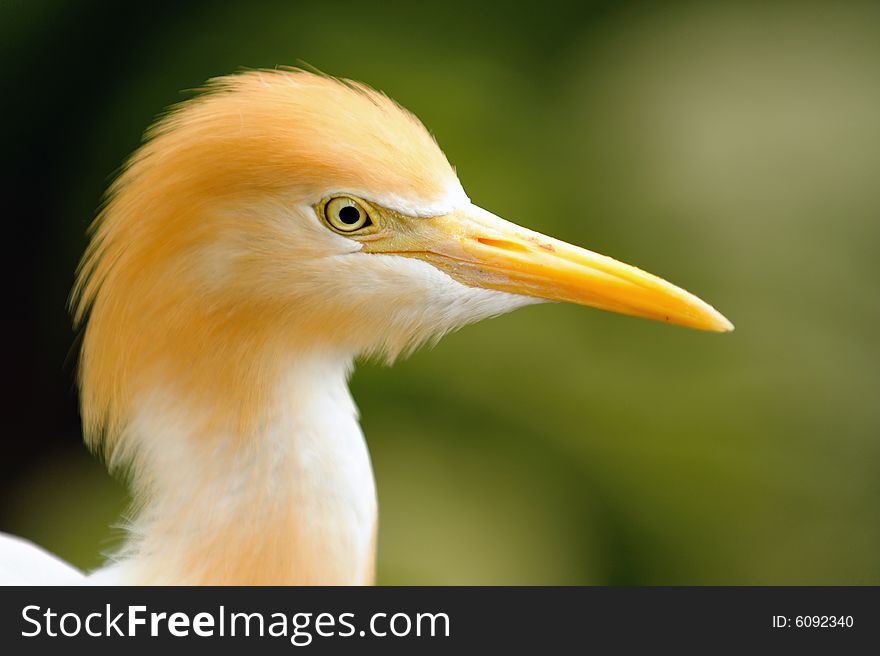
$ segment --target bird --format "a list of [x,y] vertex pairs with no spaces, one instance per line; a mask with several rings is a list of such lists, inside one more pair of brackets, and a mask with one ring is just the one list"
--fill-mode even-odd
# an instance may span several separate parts
[[124,545],[93,573],[82,572],[27,541],[5,534],[0,540],[0,580],[6,583],[242,585],[365,585],[374,584],[378,509],[371,460],[347,383],[356,359],[367,356],[392,361],[463,326],[539,302],[566,302],[708,331],[731,332],[732,323],[699,297],[640,269],[511,223],[472,203],[435,138],[413,113],[364,83],[299,68],[242,71],[210,80],[200,91],[159,118],[113,182],[94,221],[71,295],[72,322],[82,335],[77,375],[85,443],[129,485],[133,503],[125,522]]

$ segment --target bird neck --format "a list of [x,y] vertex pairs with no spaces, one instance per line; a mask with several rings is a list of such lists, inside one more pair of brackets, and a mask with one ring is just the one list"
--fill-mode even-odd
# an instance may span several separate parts
[[357,411],[346,384],[352,358],[317,354],[298,358],[276,381],[275,393],[267,395],[266,407],[259,411],[256,433],[243,436],[230,433],[198,434],[207,424],[179,414],[180,403],[156,393],[143,403],[130,430],[140,442],[134,480],[134,498],[143,497],[118,564],[107,569],[110,575],[132,583],[219,584],[366,584],[372,582],[377,514],[374,482],[369,455],[357,419]]

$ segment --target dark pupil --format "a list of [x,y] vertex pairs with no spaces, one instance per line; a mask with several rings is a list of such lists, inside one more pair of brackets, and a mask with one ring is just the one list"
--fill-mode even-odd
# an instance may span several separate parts
[[360,219],[360,213],[359,209],[350,205],[340,209],[338,215],[340,220],[344,223],[348,225],[356,224]]

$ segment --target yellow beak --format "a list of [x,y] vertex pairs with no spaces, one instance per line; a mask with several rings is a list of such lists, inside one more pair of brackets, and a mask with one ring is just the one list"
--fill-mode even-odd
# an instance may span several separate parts
[[473,207],[440,217],[408,219],[394,237],[364,244],[365,250],[421,258],[441,269],[463,284],[552,300],[569,302],[611,311],[709,331],[726,332],[733,330],[733,324],[711,306],[692,294],[658,277],[618,261],[520,227],[478,207]]

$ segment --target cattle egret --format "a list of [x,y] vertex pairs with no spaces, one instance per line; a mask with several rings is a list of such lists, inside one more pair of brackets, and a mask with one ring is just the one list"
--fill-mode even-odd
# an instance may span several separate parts
[[127,473],[134,501],[123,548],[99,571],[85,576],[29,543],[8,536],[0,540],[4,581],[149,584],[370,584],[374,576],[377,506],[371,463],[347,383],[355,357],[376,353],[390,360],[459,327],[543,300],[569,302],[709,331],[730,332],[733,324],[695,295],[636,268],[518,226],[472,204],[438,144],[416,117],[383,94],[357,82],[292,69],[248,72],[212,80],[203,92],[158,121],[110,189],[78,271],[72,302],[75,324],[84,330],[79,372],[83,426],[87,444],[104,456],[110,469]]

